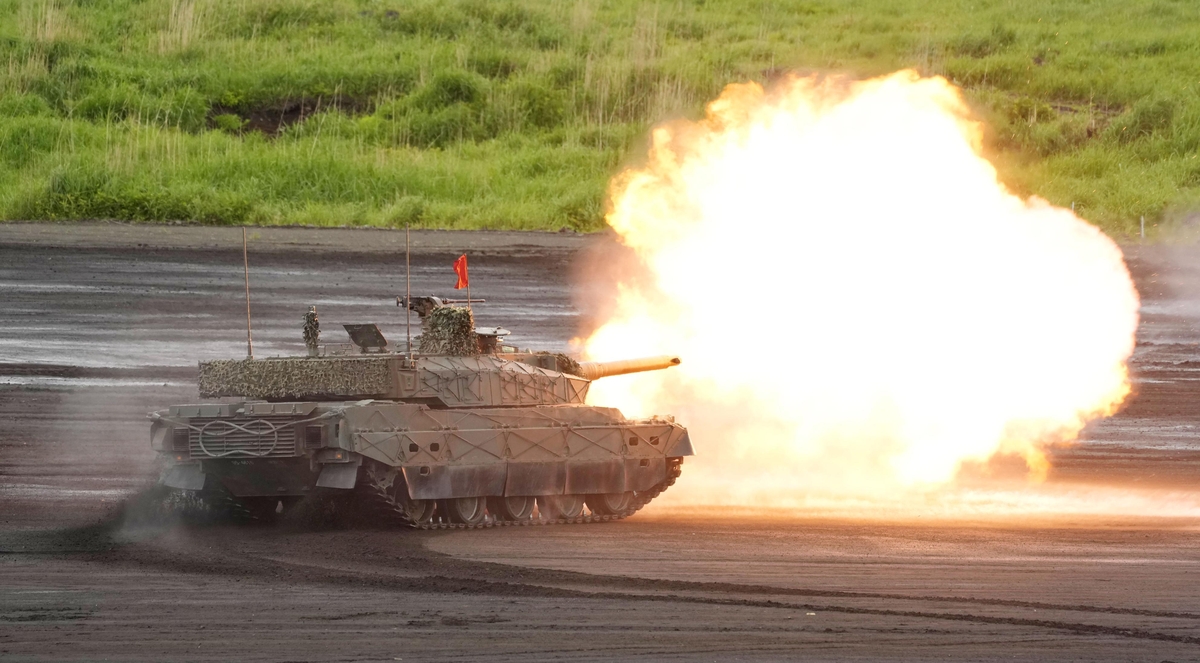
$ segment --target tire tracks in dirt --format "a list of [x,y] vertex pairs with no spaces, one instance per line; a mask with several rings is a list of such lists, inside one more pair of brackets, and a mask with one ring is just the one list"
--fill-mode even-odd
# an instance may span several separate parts
[[[785,597],[889,601],[1005,608],[1200,621],[1198,613],[985,598],[869,592],[851,592],[732,583],[648,579],[636,577],[526,568],[491,562],[463,560],[426,549],[425,542],[435,535],[388,531],[391,545],[383,554],[370,548],[357,560],[321,546],[332,538],[316,532],[317,540],[305,540],[310,534],[278,528],[228,526],[184,528],[185,541],[171,541],[170,530],[139,543],[120,543],[115,521],[64,532],[59,554],[77,555],[102,564],[153,566],[180,572],[392,590],[405,592],[470,594],[520,598],[543,598],[678,603],[881,617],[891,619],[922,619],[1021,627],[1086,635],[1200,645],[1200,636],[1165,632],[1139,627],[1097,624],[1079,621],[917,609],[854,606],[828,602],[791,602]],[[354,548],[358,539],[375,537],[379,531],[335,531],[337,547]],[[46,549],[13,554],[57,554]],[[329,563],[333,559],[350,562],[339,567]],[[59,537],[46,536],[43,546]],[[380,563],[395,571],[381,571]]]

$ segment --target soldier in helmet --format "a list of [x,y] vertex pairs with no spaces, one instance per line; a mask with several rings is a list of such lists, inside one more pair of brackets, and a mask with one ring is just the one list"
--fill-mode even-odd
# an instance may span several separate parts
[[318,353],[318,345],[320,333],[319,321],[315,305],[310,307],[305,317],[303,329],[303,338],[310,357],[315,357]]

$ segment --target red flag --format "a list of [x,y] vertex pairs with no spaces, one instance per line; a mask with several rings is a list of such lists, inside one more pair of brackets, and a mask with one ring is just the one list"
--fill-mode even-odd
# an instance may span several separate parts
[[461,289],[469,287],[467,260],[467,256],[464,254],[455,260],[453,267],[457,277],[457,282],[454,289]]

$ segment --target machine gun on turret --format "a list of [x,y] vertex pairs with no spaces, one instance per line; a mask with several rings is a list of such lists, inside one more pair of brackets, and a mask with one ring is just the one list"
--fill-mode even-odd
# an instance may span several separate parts
[[412,297],[410,303],[408,297],[396,296],[396,305],[403,308],[407,303],[407,307],[418,314],[419,319],[423,319],[431,313],[435,308],[456,304],[467,304],[486,303],[487,299],[453,299],[434,296],[426,296]]

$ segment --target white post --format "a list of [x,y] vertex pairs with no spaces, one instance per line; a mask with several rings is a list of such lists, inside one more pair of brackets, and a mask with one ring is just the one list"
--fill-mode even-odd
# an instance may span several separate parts
[[1145,219],[1143,214],[1140,219],[1140,235],[1141,239],[1145,239]]

